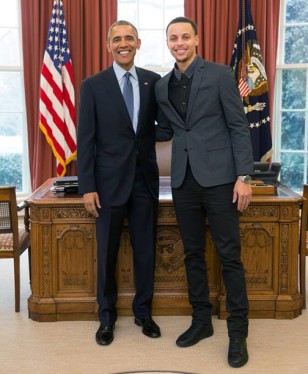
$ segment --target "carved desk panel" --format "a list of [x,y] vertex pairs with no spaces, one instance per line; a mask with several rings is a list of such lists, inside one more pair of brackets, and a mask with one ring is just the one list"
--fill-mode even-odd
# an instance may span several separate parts
[[[81,196],[70,194],[55,194],[49,190],[56,178],[47,181],[26,200],[30,204],[32,255],[32,293],[28,300],[29,318],[39,321],[76,320],[97,320],[96,285],[96,254],[95,221],[84,209]],[[299,214],[302,197],[282,186],[277,189],[277,195],[255,195],[247,211],[241,215],[240,225],[242,246],[242,257],[245,267],[251,318],[295,318],[301,313],[301,302],[298,286]],[[188,299],[183,249],[170,193],[169,178],[162,176],[160,186],[160,196],[157,235],[155,282],[155,293],[153,303],[153,315],[177,315],[190,314],[191,310]],[[117,307],[120,315],[131,315],[131,304],[134,293],[134,282],[131,246],[126,222],[122,233],[117,270],[119,295]],[[213,312],[221,318],[227,318],[225,302],[226,297],[221,275],[220,264],[210,235],[207,229],[206,242],[207,248],[206,252],[210,290],[210,298],[213,305]]]

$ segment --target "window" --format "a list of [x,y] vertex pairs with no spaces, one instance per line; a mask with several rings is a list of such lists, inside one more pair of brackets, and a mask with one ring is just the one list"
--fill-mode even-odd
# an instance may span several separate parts
[[16,185],[17,192],[30,192],[27,139],[24,97],[23,75],[21,47],[21,31],[20,8],[19,0],[0,0],[0,145],[0,185]]
[[283,184],[296,191],[301,192],[303,187],[303,183],[307,183],[308,179],[308,105],[307,101],[308,97],[308,5],[307,0],[281,0],[280,29],[278,45],[278,61],[276,75],[275,100],[275,160],[281,162],[282,166],[280,179]]
[[166,44],[166,27],[173,18],[184,15],[184,0],[118,0],[118,20],[123,19],[131,22],[137,27],[141,41],[141,47],[136,56],[135,61],[136,65],[156,72],[163,75],[170,71],[174,64],[174,60],[169,51]]

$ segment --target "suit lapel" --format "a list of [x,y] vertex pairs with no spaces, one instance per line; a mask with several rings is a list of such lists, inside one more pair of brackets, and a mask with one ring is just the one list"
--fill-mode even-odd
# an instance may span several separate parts
[[136,67],[136,71],[138,79],[139,91],[139,97],[140,103],[138,119],[137,128],[137,132],[141,131],[140,130],[140,127],[143,122],[143,118],[147,117],[146,116],[146,107],[145,102],[147,101],[147,97],[149,93],[149,83],[146,78],[146,77],[142,72],[141,70]]
[[204,75],[205,71],[205,65],[203,60],[199,57],[198,58],[198,59],[193,76],[193,78],[190,95],[187,111],[186,119],[186,123],[188,123],[190,117],[193,111],[193,107],[196,99],[198,95],[199,87]]

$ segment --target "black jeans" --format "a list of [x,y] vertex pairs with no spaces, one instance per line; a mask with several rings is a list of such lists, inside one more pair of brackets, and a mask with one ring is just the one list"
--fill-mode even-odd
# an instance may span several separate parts
[[222,265],[222,274],[227,294],[227,310],[230,314],[227,321],[229,337],[246,337],[248,333],[248,301],[246,287],[245,273],[241,259],[241,249],[239,227],[239,215],[236,204],[232,203],[234,183],[211,187],[203,187],[199,185],[193,176],[190,168],[188,167],[185,179],[182,185],[172,191],[177,220],[184,247],[186,272],[188,284],[189,300],[193,309],[193,322],[203,324],[209,323],[211,319],[211,305],[209,301],[209,290],[206,259],[205,258],[205,245],[206,217],[208,218],[211,234]]

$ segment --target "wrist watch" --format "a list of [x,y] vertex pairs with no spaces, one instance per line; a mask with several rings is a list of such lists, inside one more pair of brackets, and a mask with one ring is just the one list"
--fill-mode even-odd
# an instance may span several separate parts
[[245,175],[243,176],[238,176],[238,180],[240,180],[246,184],[250,184],[251,179],[252,179],[250,175]]

